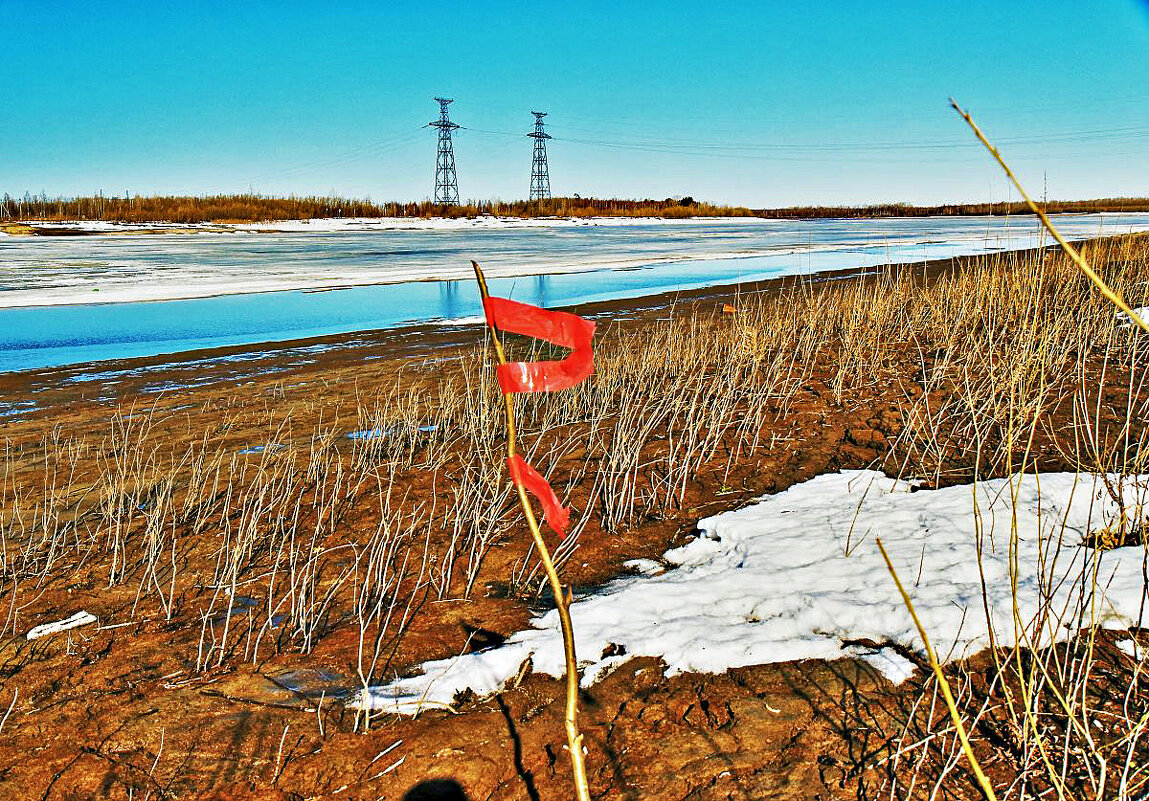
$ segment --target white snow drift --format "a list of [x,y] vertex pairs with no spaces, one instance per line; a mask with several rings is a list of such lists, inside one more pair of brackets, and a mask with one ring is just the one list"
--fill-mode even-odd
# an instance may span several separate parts
[[[665,555],[669,570],[622,578],[571,606],[585,687],[634,656],[662,657],[670,675],[688,671],[718,673],[732,667],[814,658],[862,657],[896,681],[906,679],[913,667],[888,649],[868,649],[844,644],[860,638],[899,644],[920,652],[920,640],[877,551],[874,538],[881,537],[941,657],[951,659],[969,655],[987,646],[987,626],[976,550],[980,531],[986,594],[999,644],[1016,641],[1008,565],[1012,519],[1016,508],[1019,619],[1026,628],[1025,641],[1060,639],[1091,620],[1117,630],[1136,624],[1146,590],[1141,567],[1146,553],[1138,547],[1099,552],[1080,545],[1083,536],[1105,525],[1117,510],[1098,478],[1070,474],[1028,475],[939,490],[912,492],[910,485],[867,470],[820,476],[741,510],[702,520],[700,538]],[[552,610],[493,650],[423,664],[423,674],[366,690],[353,701],[359,707],[406,713],[451,703],[456,693],[468,687],[481,695],[499,689],[529,657],[534,670],[561,677],[564,669],[557,615]],[[1127,495],[1145,495],[1144,479],[1127,488]],[[1061,620],[1041,620],[1041,608],[1056,609]],[[622,655],[599,657],[613,644],[626,650]],[[1094,576],[1098,592],[1081,592]]]
[[43,624],[33,627],[26,635],[26,640],[33,640],[98,622],[98,618],[84,609],[65,619]]

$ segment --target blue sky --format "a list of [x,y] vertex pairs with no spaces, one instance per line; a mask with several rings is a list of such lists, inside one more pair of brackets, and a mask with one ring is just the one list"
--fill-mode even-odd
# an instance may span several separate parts
[[435,136],[424,124],[437,116],[436,94],[452,96],[461,197],[519,199],[529,190],[531,109],[548,110],[553,193],[608,197],[681,196],[757,206],[814,204],[1004,200],[1006,183],[945,101],[951,94],[968,107],[1035,193],[1061,198],[1149,195],[1149,4],[1143,0],[994,3],[769,2],[395,3],[236,2],[160,3],[0,0],[3,105],[0,109],[0,193],[104,194],[203,193],[246,191],[418,200],[433,191]]

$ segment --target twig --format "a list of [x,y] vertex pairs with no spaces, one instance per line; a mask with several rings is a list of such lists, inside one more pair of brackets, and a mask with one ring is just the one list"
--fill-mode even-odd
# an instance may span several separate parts
[[1098,288],[1102,294],[1122,311],[1144,331],[1149,334],[1149,325],[1134,311],[1125,302],[1090,266],[1073,245],[1063,238],[1046,215],[1029,196],[997,150],[988,140],[967,111],[963,110],[954,99],[950,97],[950,105],[966,122],[1002,168],[1032,212],[1037,215],[1044,226],[1076,265]]
[[962,748],[988,801],[997,801],[997,797],[971,748],[967,733],[958,711],[948,682],[943,673],[927,634],[918,616],[910,598],[903,586],[881,541],[877,537],[877,545],[889,571],[923,641],[931,667],[942,691],[945,702],[960,739]]
[[[583,736],[577,727],[579,679],[572,622],[569,611],[571,600],[570,589],[563,587],[523,486],[516,482],[515,487],[533,539],[555,598],[563,638],[567,689],[565,722],[570,758],[578,801],[591,801],[583,753]],[[505,392],[507,436],[507,455],[510,459],[516,455],[516,432],[513,394]],[[492,318],[488,318],[492,341],[499,364],[507,364],[505,353]],[[472,260],[474,270],[484,305],[489,296],[485,278],[478,263]]]
[[277,753],[276,764],[276,771],[275,778],[273,783],[277,783],[285,766],[282,763],[283,750],[287,733],[290,727],[290,724],[286,724],[283,730]]
[[16,688],[14,692],[12,700],[2,719],[0,717],[0,732],[2,732],[5,724],[17,700],[19,692],[19,688]]

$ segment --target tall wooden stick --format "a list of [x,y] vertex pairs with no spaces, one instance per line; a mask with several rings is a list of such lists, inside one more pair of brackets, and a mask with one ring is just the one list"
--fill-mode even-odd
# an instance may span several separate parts
[[968,112],[960,107],[954,99],[950,97],[950,105],[966,122],[980,141],[987,149],[1004,171],[1032,212],[1037,215],[1044,226],[1074,263],[1097,287],[1105,297],[1122,311],[1144,331],[1149,334],[1149,325],[1134,311],[1128,306],[1122,297],[1109,287],[1103,279],[1091,267],[1076,248],[1062,237],[1043,210],[1039,208],[1029,196],[996,148],[989,141]]
[[[549,550],[542,535],[524,486],[516,482],[515,487],[535,545],[538,551],[556,602],[563,639],[566,668],[566,699],[565,726],[572,770],[578,801],[590,801],[583,750],[583,736],[578,728],[578,707],[579,679],[573,629],[569,608],[572,599],[568,589],[562,585]],[[516,456],[516,430],[513,394],[504,392],[507,429],[507,459]],[[507,360],[493,320],[487,317],[498,364],[506,364]],[[489,295],[484,275],[478,263],[471,260],[484,305]]]

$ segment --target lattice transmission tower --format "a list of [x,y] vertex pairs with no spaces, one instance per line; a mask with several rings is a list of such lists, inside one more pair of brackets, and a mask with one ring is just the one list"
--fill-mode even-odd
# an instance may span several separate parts
[[435,100],[440,104],[440,118],[427,124],[439,130],[436,165],[434,201],[440,204],[456,205],[460,202],[457,184],[456,165],[451,133],[460,126],[449,119],[448,106],[454,100],[436,96]]
[[527,135],[534,139],[530,192],[529,200],[533,201],[551,198],[551,191],[546,146],[545,142],[552,137],[544,131],[543,117],[548,113],[544,112],[531,111],[535,118],[535,129]]

